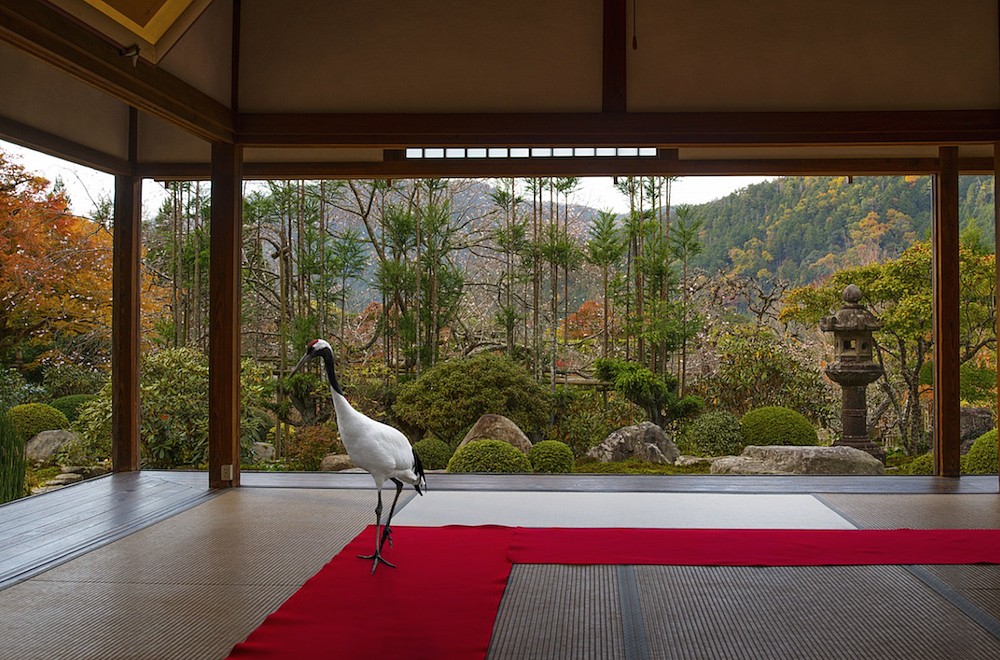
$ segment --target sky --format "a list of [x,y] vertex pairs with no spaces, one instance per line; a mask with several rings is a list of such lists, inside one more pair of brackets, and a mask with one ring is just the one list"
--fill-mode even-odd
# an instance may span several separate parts
[[[60,177],[67,188],[73,213],[86,217],[92,213],[98,199],[104,196],[113,197],[113,176],[29,150],[0,140],[0,150],[15,156],[21,164],[33,173],[38,173],[53,182]],[[771,177],[750,177],[693,176],[680,178],[672,184],[671,205],[698,204],[718,199],[746,186],[766,180]],[[574,203],[617,212],[626,212],[628,208],[628,199],[615,189],[611,177],[584,177],[575,195],[571,198]],[[161,186],[153,181],[143,184],[144,214],[154,214],[165,194]]]

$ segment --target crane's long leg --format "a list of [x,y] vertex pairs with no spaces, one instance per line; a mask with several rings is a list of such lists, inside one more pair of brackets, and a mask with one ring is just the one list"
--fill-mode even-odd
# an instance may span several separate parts
[[379,552],[387,540],[388,540],[390,548],[392,547],[391,528],[391,522],[398,499],[404,486],[402,482],[394,478],[392,480],[396,486],[396,491],[394,499],[392,503],[388,517],[383,529],[379,546]]
[[376,510],[376,537],[375,552],[371,555],[359,555],[359,558],[373,560],[372,571],[372,575],[380,562],[395,569],[395,565],[383,559],[380,553],[382,532],[381,527],[382,501],[381,493],[382,489],[379,485],[377,489],[378,495]]

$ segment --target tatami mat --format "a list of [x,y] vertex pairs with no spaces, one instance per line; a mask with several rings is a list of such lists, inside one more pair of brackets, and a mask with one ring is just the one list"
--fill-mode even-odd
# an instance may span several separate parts
[[488,657],[492,660],[537,658],[712,659],[887,659],[1000,658],[1000,641],[900,566],[811,567],[549,566],[515,566],[496,621]]
[[541,527],[720,528],[777,528],[854,529],[852,524],[811,495],[681,493],[481,492],[435,491],[414,500],[396,516],[395,521],[401,525],[424,526],[493,524],[511,526]]
[[611,660],[625,657],[625,636],[623,628],[616,566],[515,565],[512,570],[495,624],[488,659],[511,658],[604,658]]
[[967,494],[943,496],[934,494],[897,494],[875,495],[825,493],[816,497],[848,519],[859,528],[880,529],[1000,529],[1000,497],[996,494]]
[[[891,658],[1000,657],[1000,566],[774,568],[515,566],[501,608],[490,657],[739,658]],[[80,658],[119,659],[221,658],[374,518],[375,493],[372,487],[321,489],[300,487],[243,488],[216,494],[195,506],[0,591],[1,657],[23,659]],[[480,490],[433,490],[421,498],[407,490],[395,522],[400,525],[509,524],[528,526],[871,528],[1000,527],[1000,502],[995,494],[821,494],[594,492],[490,490],[485,484]],[[448,634],[447,621],[427,634]]]
[[0,657],[23,659],[126,658],[151,660],[221,658],[366,526],[374,521],[374,491],[241,489],[224,493],[196,507],[0,592],[4,637]]

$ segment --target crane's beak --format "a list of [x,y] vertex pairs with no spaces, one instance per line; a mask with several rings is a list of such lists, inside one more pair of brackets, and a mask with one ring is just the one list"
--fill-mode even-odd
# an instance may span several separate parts
[[312,356],[308,351],[300,360],[298,363],[290,373],[289,376],[294,375],[299,372],[304,365]]

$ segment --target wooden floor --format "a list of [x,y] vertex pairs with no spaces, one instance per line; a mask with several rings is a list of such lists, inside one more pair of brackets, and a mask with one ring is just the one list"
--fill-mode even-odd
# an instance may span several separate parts
[[[243,489],[209,491],[206,473],[150,472],[110,475],[0,507],[0,629],[5,632],[0,658],[221,658],[371,521],[374,490],[369,475],[243,473]],[[544,653],[544,657],[860,657],[878,648],[880,657],[1000,657],[1000,567],[884,567],[846,572],[722,570],[713,573],[607,567],[582,572],[560,567],[516,567],[498,620],[490,657],[539,657],[538,612],[554,618],[546,629],[561,645]],[[809,493],[857,527],[1000,528],[1000,499],[997,476],[944,479],[929,477],[677,477],[430,475],[431,490],[740,493]],[[745,620],[750,596],[734,600],[729,585],[740,593],[772,593],[755,626],[715,629],[720,621]],[[593,593],[604,594],[605,604],[591,624],[572,603]],[[788,629],[787,608],[798,613],[813,602],[813,629]],[[854,624],[861,627],[839,651],[821,640]],[[929,622],[915,630],[900,622]],[[684,619],[685,630],[665,625]]]

